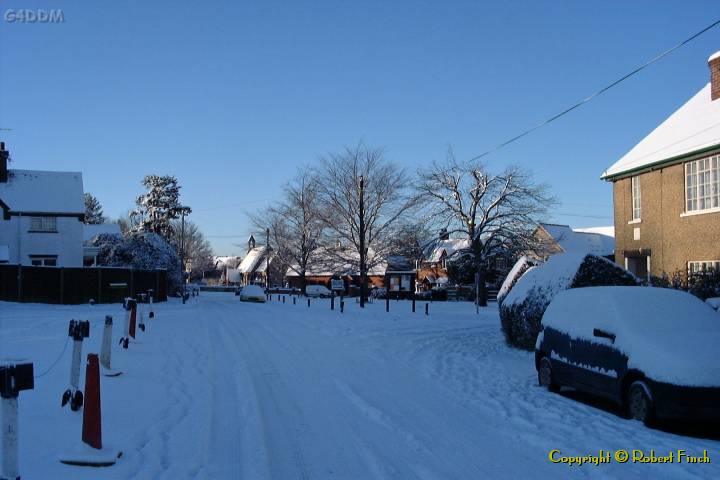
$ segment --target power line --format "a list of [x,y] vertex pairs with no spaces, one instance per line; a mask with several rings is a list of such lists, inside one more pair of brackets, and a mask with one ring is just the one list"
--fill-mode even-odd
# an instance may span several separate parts
[[548,119],[494,147],[472,158],[470,161],[474,161],[493,153],[537,130],[560,118],[595,98],[653,64],[669,54],[685,45],[706,32],[720,24],[719,19],[708,26],[667,50],[663,52],[606,86],[562,111],[554,115]]

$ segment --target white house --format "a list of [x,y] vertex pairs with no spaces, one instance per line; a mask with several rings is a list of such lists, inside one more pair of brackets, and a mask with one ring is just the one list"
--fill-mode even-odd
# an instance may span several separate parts
[[7,169],[9,153],[5,148],[4,142],[0,142],[0,262],[30,266],[50,266],[83,267],[83,232],[84,204],[82,174],[78,172],[60,172]]

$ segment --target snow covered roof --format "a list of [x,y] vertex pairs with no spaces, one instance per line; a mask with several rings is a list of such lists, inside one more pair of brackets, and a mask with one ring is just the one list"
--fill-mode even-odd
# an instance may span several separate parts
[[213,263],[217,269],[231,268],[233,269],[237,268],[242,261],[242,257],[238,256],[213,256]]
[[566,225],[562,225],[541,223],[540,227],[544,229],[554,240],[565,253],[572,253],[585,254],[590,253],[602,256],[613,255],[615,247],[614,227],[591,227],[583,229],[572,229]]
[[0,199],[14,212],[60,213],[67,214],[84,214],[84,203],[82,174],[78,172],[62,172],[23,170],[11,169],[9,171],[8,182],[0,182]]
[[[311,276],[357,275],[359,275],[359,254],[355,251],[348,251],[342,254],[343,258],[357,259],[353,262],[343,262],[340,256],[328,251],[316,251],[311,257],[306,275]],[[384,275],[388,268],[388,264],[387,260],[383,259],[375,261],[375,252],[371,249],[368,250],[368,262],[371,266],[368,270],[368,275],[378,276]],[[291,277],[300,276],[297,272],[298,266],[288,269],[286,276]]]
[[708,148],[720,145],[720,101],[711,101],[710,84],[708,83],[700,91],[656,128],[618,161],[602,174],[602,179],[610,179],[618,175]]
[[265,245],[260,247],[256,247],[250,250],[244,258],[238,267],[238,269],[241,273],[264,272],[265,270],[265,264],[259,265],[258,264],[262,258],[263,259],[265,255]]
[[121,232],[119,224],[113,223],[106,223],[102,224],[83,224],[83,242],[86,242],[98,235],[103,234],[121,235]]
[[445,257],[449,257],[459,250],[469,248],[470,244],[469,240],[465,239],[448,239],[446,240],[440,240],[431,245],[430,249],[426,254],[429,262],[435,263],[440,261],[445,253]]

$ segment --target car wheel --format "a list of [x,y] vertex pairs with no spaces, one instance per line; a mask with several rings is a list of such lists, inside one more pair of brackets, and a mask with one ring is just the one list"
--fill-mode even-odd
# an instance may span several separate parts
[[560,391],[560,385],[555,381],[550,360],[546,357],[541,359],[540,364],[538,368],[538,382],[540,386],[548,389],[549,391],[555,393]]
[[630,386],[627,396],[627,410],[628,416],[632,419],[640,421],[647,425],[652,422],[654,415],[652,400],[649,387],[644,381],[639,380],[633,382]]

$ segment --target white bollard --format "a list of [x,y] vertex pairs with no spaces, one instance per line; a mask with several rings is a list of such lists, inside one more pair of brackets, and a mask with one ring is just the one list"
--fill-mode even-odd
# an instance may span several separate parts
[[80,364],[82,351],[82,339],[73,339],[73,349],[71,366],[70,373],[70,385],[74,391],[79,389]]
[[2,480],[14,480],[20,478],[18,456],[18,396],[7,398],[3,397],[0,403],[2,411],[2,475]]
[[70,320],[68,335],[73,338],[73,349],[71,366],[69,380],[70,388],[65,391],[62,397],[61,407],[70,402],[71,410],[76,411],[83,405],[83,395],[79,388],[80,366],[82,351],[82,345],[83,339],[89,337],[89,321],[80,321]]
[[112,316],[107,315],[105,318],[104,328],[102,342],[101,346],[100,363],[103,367],[107,369],[111,369],[111,348],[112,336],[113,320]]
[[18,399],[19,391],[34,389],[33,363],[24,364],[8,364],[0,367],[0,415],[2,442],[2,461],[0,473],[0,480],[20,480],[18,447],[19,441],[18,414]]

